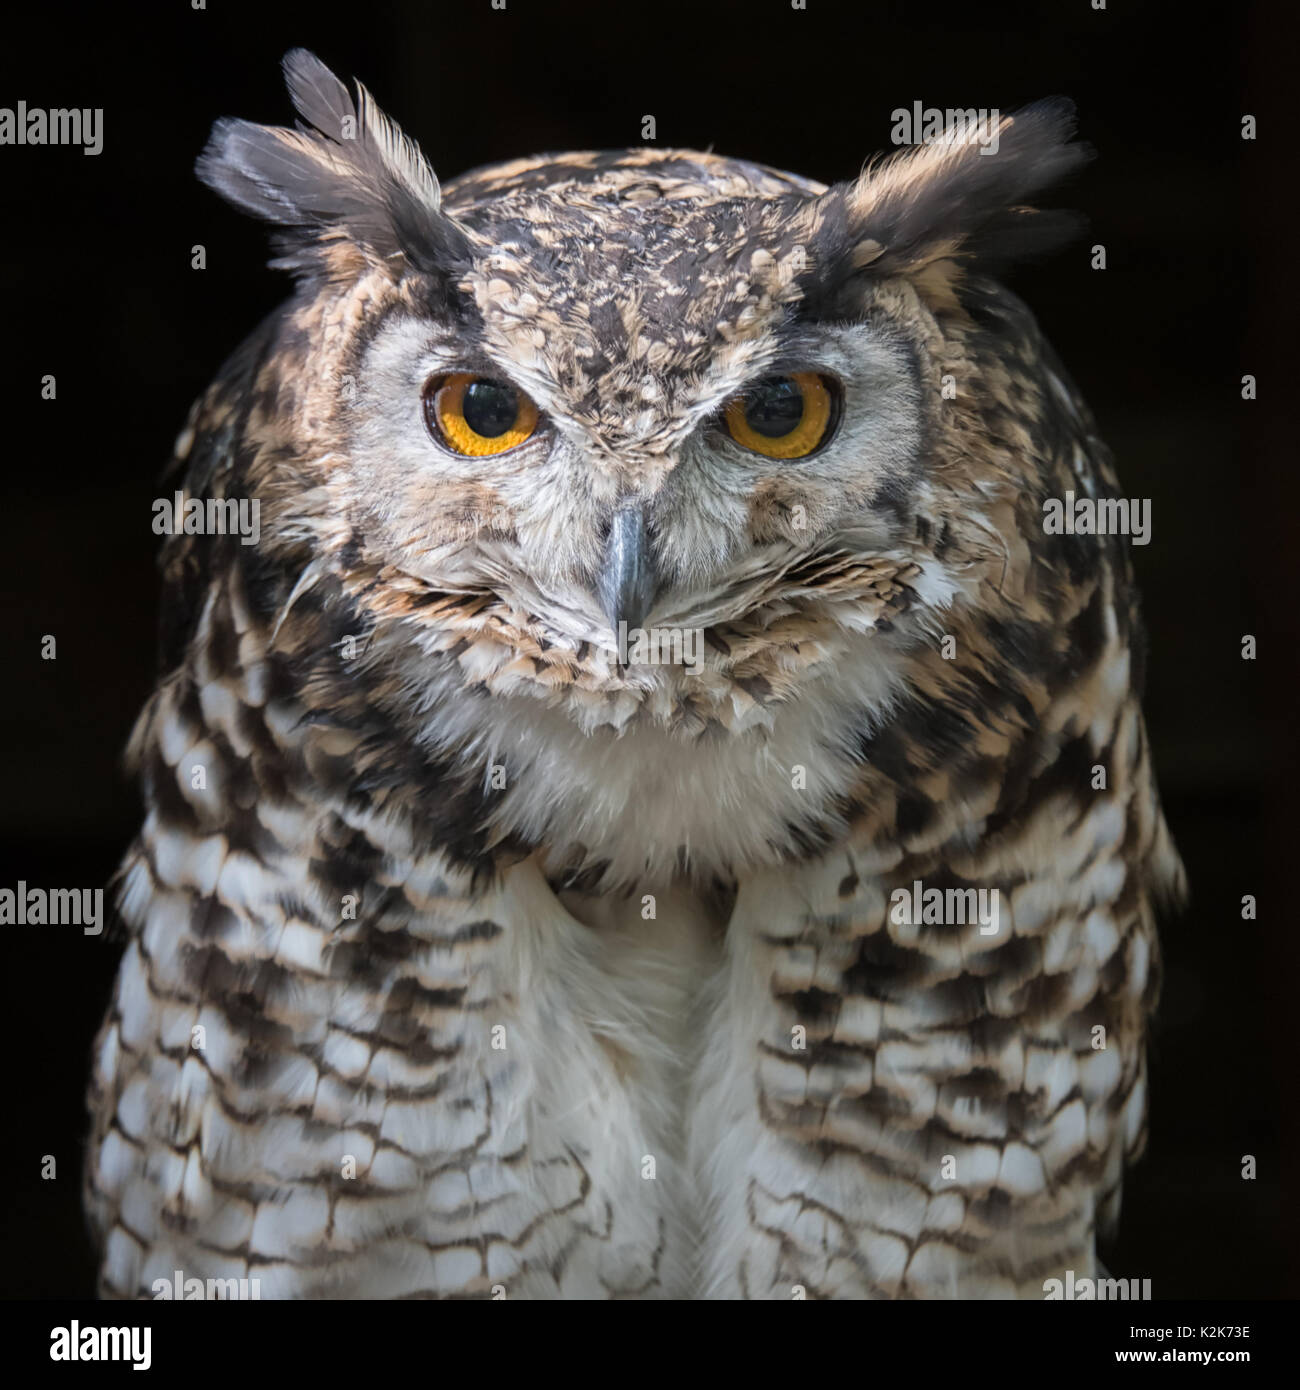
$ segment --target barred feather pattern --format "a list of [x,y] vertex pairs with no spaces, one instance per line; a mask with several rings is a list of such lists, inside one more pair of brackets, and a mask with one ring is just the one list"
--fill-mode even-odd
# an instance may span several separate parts
[[[1091,417],[1024,306],[961,258],[1002,205],[1068,167],[1066,113],[1053,106],[1002,132],[1011,160],[995,180],[950,148],[839,190],[709,155],[648,150],[518,161],[438,186],[406,137],[305,54],[288,65],[297,110],[316,130],[354,111],[372,136],[364,174],[340,174],[340,153],[306,132],[217,131],[204,176],[290,236],[298,293],[233,357],[192,413],[173,463],[191,497],[261,499],[264,543],[176,534],[163,547],[162,675],[130,741],[147,815],[119,876],[126,952],[95,1051],[85,1192],[107,1297],[149,1297],[155,1280],[258,1278],[262,1297],[750,1298],[1041,1297],[1046,1278],[1089,1275],[1146,1132],[1145,1034],[1160,984],[1155,909],[1182,898],[1184,875],[1161,813],[1140,706],[1145,643],[1123,538],[1044,534],[1044,497],[1118,497],[1118,481]],[[719,404],[810,340],[850,373],[861,355],[884,426],[845,420],[848,443],[807,471],[773,469],[711,494],[699,434]],[[470,351],[534,393],[586,470],[572,487],[542,454],[463,478],[421,465],[427,437],[401,434],[411,341],[420,353]],[[623,667],[587,585],[608,505],[631,489],[653,501],[667,586],[656,619],[705,631],[698,671]],[[998,893],[997,930],[890,911],[915,886]],[[959,208],[930,182],[957,177]]]

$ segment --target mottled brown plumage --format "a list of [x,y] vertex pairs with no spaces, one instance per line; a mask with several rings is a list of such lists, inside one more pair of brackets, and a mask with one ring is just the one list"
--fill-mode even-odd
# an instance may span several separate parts
[[[103,1291],[146,1296],[155,1277],[259,1277],[263,1296],[1041,1296],[1045,1278],[1088,1273],[1145,1130],[1144,1036],[1159,979],[1153,903],[1181,892],[1181,870],[1160,813],[1139,705],[1144,647],[1125,538],[1046,534],[1045,499],[1119,494],[1095,425],[1023,305],[986,275],[990,259],[1035,237],[1024,200],[1079,163],[1064,107],[1046,103],[1005,122],[994,158],[967,144],[921,148],[835,188],[712,155],[652,149],[519,160],[439,186],[422,158],[374,108],[301,52],[286,60],[302,130],[219,123],[200,170],[227,198],[274,223],[297,294],[234,355],[192,414],[175,461],[190,496],[260,500],[262,539],[181,534],[165,544],[162,676],[130,744],[149,812],[121,877],[129,945],[96,1058],[87,1205],[104,1243]],[[839,431],[806,460],[748,455],[720,432],[719,411],[756,379],[811,369],[843,382]],[[598,595],[612,527],[632,507],[642,519],[657,581],[648,623],[704,633],[699,669],[622,664]],[[420,412],[422,383],[451,370],[503,377],[533,398],[548,423],[511,453],[465,460],[439,450]],[[999,892],[1000,924],[898,921],[891,895],[914,884]]]

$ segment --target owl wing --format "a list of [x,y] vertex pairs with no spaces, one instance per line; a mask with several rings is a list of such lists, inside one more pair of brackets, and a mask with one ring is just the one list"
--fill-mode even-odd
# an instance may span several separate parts
[[[84,1195],[101,1254],[100,1292],[111,1297],[179,1296],[195,1286],[208,1297],[625,1297],[683,1288],[689,1259],[673,1176],[646,1182],[645,1159],[665,1150],[648,1096],[664,1093],[663,1060],[644,1052],[639,1017],[599,988],[598,940],[564,911],[534,860],[488,844],[483,788],[453,763],[416,768],[387,723],[374,686],[348,669],[342,639],[374,637],[336,572],[305,590],[234,537],[179,534],[165,544],[164,676],[137,723],[129,753],[144,787],[147,818],[121,869],[118,909],[129,935],[109,1011],[95,1043]],[[179,452],[189,495],[220,496],[277,462],[274,439],[258,439],[255,405],[267,388],[258,341],[241,352],[195,412]]]
[[[1070,489],[1093,496],[1115,494],[1114,472],[1085,407],[1018,300],[992,289],[980,312],[1002,316],[1000,371],[1025,392],[1021,421],[1041,459],[1039,487],[1008,493],[989,507],[989,530],[1034,551],[1017,588],[1009,566],[989,565],[976,604],[944,616],[956,658],[933,651],[919,659],[912,691],[886,727],[862,736],[863,767],[843,843],[803,865],[778,867],[741,882],[693,1105],[693,1142],[710,1209],[706,1286],[716,1295],[774,1297],[1043,1297],[1047,1279],[1093,1276],[1096,1238],[1117,1219],[1123,1167],[1143,1150],[1146,1124],[1146,1026],[1159,989],[1155,905],[1182,898],[1185,879],[1160,809],[1139,703],[1144,643],[1123,539],[1044,535],[1042,498]],[[930,917],[924,893],[941,894]]]

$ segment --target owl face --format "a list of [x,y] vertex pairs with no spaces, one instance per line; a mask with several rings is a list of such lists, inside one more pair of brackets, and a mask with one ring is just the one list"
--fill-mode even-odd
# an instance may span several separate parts
[[[762,734],[768,757],[785,736],[791,758],[817,740],[831,749],[905,697],[915,661],[990,581],[1011,594],[1032,561],[1021,502],[1036,489],[1049,442],[1026,432],[1042,373],[1019,373],[1009,329],[983,299],[982,261],[1032,240],[1037,223],[1022,199],[1078,162],[1066,111],[1046,105],[1006,120],[994,158],[975,145],[923,147],[833,189],[742,161],[653,149],[524,160],[475,172],[442,189],[420,154],[358,88],[358,98],[301,50],[285,60],[298,131],[219,122],[199,173],[234,203],[272,222],[300,292],[269,330],[255,376],[241,483],[261,499],[266,563],[297,594],[332,586],[361,654],[350,668],[416,744],[437,749],[497,748],[521,730],[560,758],[579,758],[574,737],[641,731],[647,762],[697,756],[712,734]],[[628,631],[669,637],[629,651]],[[516,817],[531,834],[546,813],[537,807]]]
[[[656,285],[655,300],[619,302],[616,282],[589,300],[578,249],[572,259],[522,261],[509,298],[496,262],[475,268],[465,282],[484,308],[471,329],[451,318],[396,311],[379,324],[359,366],[357,403],[345,420],[348,485],[364,531],[387,561],[435,589],[451,582],[501,599],[551,642],[614,654],[618,625],[705,628],[724,640],[764,605],[792,596],[782,593],[779,575],[847,545],[871,557],[906,544],[902,518],[879,501],[911,492],[921,446],[923,411],[914,344],[883,315],[869,322],[799,322],[776,305],[737,343],[717,333],[727,303],[691,301],[704,317],[694,352],[658,329],[680,292],[632,260],[612,262],[611,276]],[[667,243],[679,234],[670,218],[637,219],[641,235]],[[612,689],[636,689],[637,673],[611,660],[606,673]],[[539,330],[533,306],[550,304],[556,322]]]

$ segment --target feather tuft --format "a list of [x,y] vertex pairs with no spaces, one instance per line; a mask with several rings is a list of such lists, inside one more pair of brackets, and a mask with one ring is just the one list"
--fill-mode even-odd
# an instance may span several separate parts
[[306,274],[348,275],[379,264],[396,276],[408,268],[445,277],[461,264],[467,252],[466,233],[442,212],[439,182],[420,150],[357,83],[357,99],[316,56],[301,47],[286,54],[283,64],[287,87],[299,119],[296,130],[231,119],[218,120],[196,168],[200,178],[238,208],[271,223],[277,230],[278,266]]

